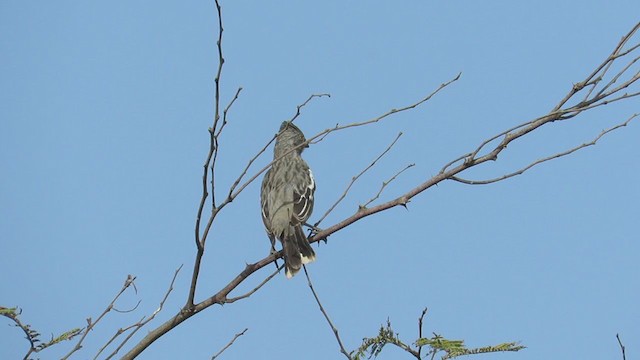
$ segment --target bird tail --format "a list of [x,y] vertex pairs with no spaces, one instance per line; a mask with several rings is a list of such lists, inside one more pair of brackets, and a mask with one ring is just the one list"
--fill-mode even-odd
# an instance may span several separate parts
[[288,234],[283,240],[283,246],[285,258],[285,262],[286,270],[285,274],[287,278],[291,278],[301,269],[302,265],[315,261],[315,253],[303,232],[302,228],[298,225],[293,227],[293,232]]

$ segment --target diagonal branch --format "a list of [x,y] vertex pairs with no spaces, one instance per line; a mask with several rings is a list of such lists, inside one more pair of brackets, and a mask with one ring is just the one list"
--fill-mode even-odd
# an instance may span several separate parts
[[616,334],[616,337],[621,350],[622,356],[622,360],[626,360],[625,347],[622,342],[620,338],[619,334]]
[[71,355],[82,348],[82,344],[85,339],[91,330],[93,330],[98,323],[113,309],[115,303],[126,290],[131,286],[135,286],[134,282],[136,277],[129,274],[120,290],[113,299],[108,305],[105,309],[98,317],[94,323],[91,318],[86,318],[87,326],[84,331],[82,335],[76,344],[69,353],[62,357],[62,360],[68,359]]
[[403,134],[400,132],[388,147],[375,159],[364,169],[360,173],[353,177],[343,193],[338,199],[313,226],[316,227],[329,215],[346,196],[355,182],[365,173],[375,165],[385,154],[389,152]]
[[106,358],[107,360],[113,358],[132,337],[137,332],[143,327],[155,318],[157,314],[161,312],[164,307],[164,305],[170,294],[174,289],[174,285],[178,275],[183,265],[180,265],[175,271],[168,288],[157,309],[147,318],[143,317],[138,322],[123,329],[119,329],[114,335],[98,352],[93,360],[97,359],[101,352],[103,352],[118,336],[131,329],[133,329],[133,331],[127,335],[112,353]]
[[260,289],[284,268],[284,264],[276,268],[276,270],[262,281],[260,284],[250,291],[242,295],[235,297],[226,299],[226,303],[232,303],[242,299],[248,298],[249,297]]
[[303,265],[304,271],[308,281],[308,285],[319,307],[321,312],[327,321],[332,330],[337,341],[339,345],[341,353],[345,355],[348,360],[352,360],[351,356],[346,350],[341,340],[338,329],[335,326],[321,303],[319,298],[314,288],[311,280],[307,271],[306,266]]
[[235,335],[231,340],[231,341],[224,346],[219,352],[212,356],[211,360],[214,360],[219,356],[226,350],[231,346],[232,346],[235,341],[241,336],[245,334],[248,329],[249,328],[245,328],[242,332],[235,334]]
[[386,187],[405,171],[416,165],[413,163],[406,166],[402,169],[399,171],[389,179],[383,182],[379,190],[375,196],[369,200],[364,205],[360,205],[359,208],[361,209],[365,208],[371,204],[373,202],[378,199]]

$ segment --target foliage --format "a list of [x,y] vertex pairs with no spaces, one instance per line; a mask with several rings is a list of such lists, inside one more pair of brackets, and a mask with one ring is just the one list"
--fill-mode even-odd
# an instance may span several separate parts
[[67,331],[57,336],[51,335],[51,339],[47,342],[43,342],[40,340],[41,334],[32,328],[31,325],[23,323],[19,318],[21,314],[21,310],[17,308],[8,308],[0,306],[0,315],[4,316],[10,319],[15,323],[14,326],[19,327],[25,334],[25,338],[30,342],[30,349],[24,358],[28,360],[30,353],[37,353],[51,346],[66,340],[69,340],[81,333],[83,329],[77,328]]
[[442,360],[446,360],[465,355],[499,352],[514,352],[527,348],[515,342],[502,343],[497,345],[469,349],[464,344],[464,340],[453,340],[447,339],[435,332],[431,338],[419,338],[413,343],[413,347],[406,344],[400,339],[398,334],[393,331],[390,321],[387,320],[386,326],[382,325],[377,336],[372,338],[364,338],[361,346],[351,354],[352,359],[357,360],[362,360],[366,355],[368,359],[379,356],[386,344],[392,344],[406,351],[418,359],[422,359],[422,350],[426,350],[424,357],[430,356],[432,360],[438,353],[443,352]]

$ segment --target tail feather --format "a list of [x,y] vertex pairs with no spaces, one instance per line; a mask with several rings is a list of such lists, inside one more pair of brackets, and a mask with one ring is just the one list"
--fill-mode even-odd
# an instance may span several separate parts
[[285,273],[287,278],[293,277],[300,269],[302,265],[302,261],[300,253],[294,236],[288,236],[283,239],[283,246],[285,263],[286,271]]
[[298,248],[302,258],[302,263],[305,264],[315,261],[315,253],[303,232],[302,228],[299,226],[295,226],[295,235]]
[[309,263],[315,260],[315,253],[304,234],[300,226],[295,226],[292,233],[285,235],[283,239],[282,239],[285,258],[285,264],[286,270],[285,274],[287,278],[291,278],[298,272],[299,272],[303,264]]

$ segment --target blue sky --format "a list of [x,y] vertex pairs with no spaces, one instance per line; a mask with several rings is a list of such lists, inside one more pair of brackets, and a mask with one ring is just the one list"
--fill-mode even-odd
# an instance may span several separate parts
[[[23,320],[45,335],[83,326],[87,317],[97,318],[130,274],[137,276],[137,293],[126,293],[117,306],[124,310],[141,301],[135,313],[110,314],[88,337],[76,358],[91,358],[115,331],[156,310],[176,268],[184,264],[165,309],[143,334],[160,324],[184,304],[195,252],[193,229],[213,112],[213,83],[216,67],[217,21],[213,2],[123,1],[98,2],[0,1],[0,164],[4,172],[0,180],[0,305],[21,307]],[[640,6],[636,1],[540,1],[529,5],[508,1],[465,1],[427,1],[223,2],[225,67],[222,80],[224,104],[240,85],[245,89],[229,114],[231,120],[221,139],[218,180],[220,197],[245,165],[311,93],[330,93],[332,97],[313,100],[296,122],[308,136],[335,125],[365,120],[414,102],[461,72],[461,79],[416,110],[396,116],[374,126],[337,132],[304,152],[318,183],[314,221],[336,200],[354,175],[369,164],[402,130],[404,134],[390,153],[359,181],[339,208],[324,221],[325,227],[347,217],[377,192],[381,183],[409,163],[417,164],[386,188],[382,199],[392,199],[436,174],[445,163],[469,151],[491,135],[546,113],[579,81],[606,58],[619,39],[637,23]],[[529,348],[519,353],[479,356],[524,360],[546,358],[620,358],[615,333],[620,333],[631,358],[640,348],[638,205],[640,198],[639,147],[640,127],[637,120],[592,147],[535,168],[521,176],[492,185],[474,187],[446,181],[415,198],[406,209],[396,208],[362,221],[330,237],[328,243],[317,248],[318,260],[308,267],[316,289],[350,351],[388,319],[407,343],[417,339],[417,319],[424,306],[429,308],[424,330],[479,346],[519,340]],[[335,359],[343,357],[302,276],[289,281],[281,274],[247,300],[206,310],[152,345],[140,359],[208,359],[244,328],[250,329],[221,358]],[[207,246],[197,300],[213,294],[250,263],[265,257],[270,247],[260,219],[257,181],[220,215]],[[486,178],[512,171],[534,160],[581,144],[640,110],[640,101],[632,99],[588,112],[573,121],[553,124],[509,147],[497,161],[472,170],[467,177]],[[17,329],[0,325],[0,359],[20,358],[28,344]],[[73,346],[66,342],[38,355],[43,359],[58,358]],[[267,266],[242,286],[246,292],[273,270]],[[380,358],[410,358],[391,347]],[[254,172],[269,162],[270,155],[260,158]]]

